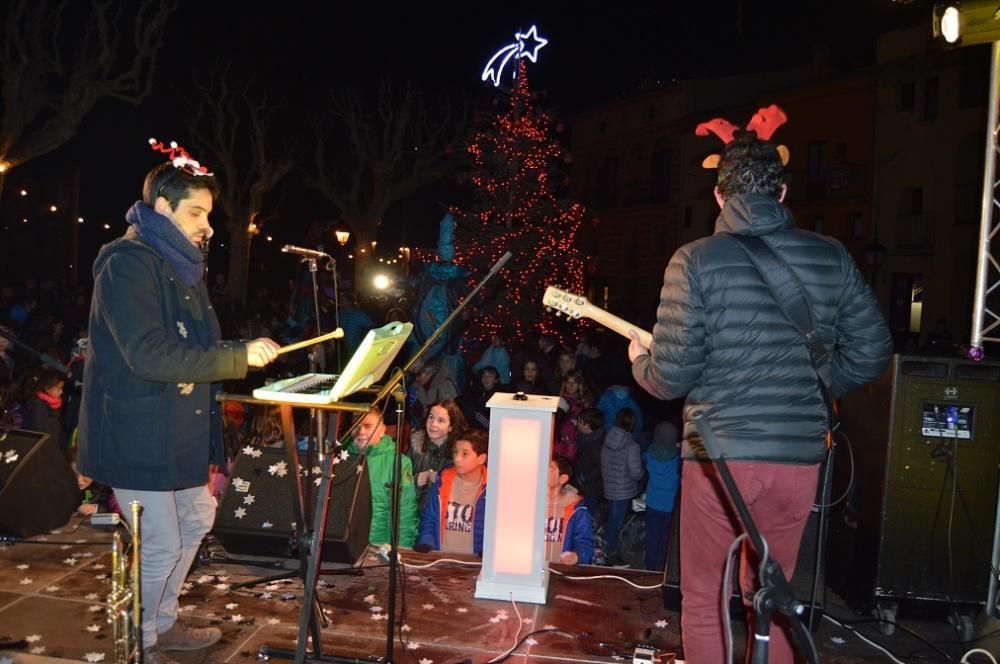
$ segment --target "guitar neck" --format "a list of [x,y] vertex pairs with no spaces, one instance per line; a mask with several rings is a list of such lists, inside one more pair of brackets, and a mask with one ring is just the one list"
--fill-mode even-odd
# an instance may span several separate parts
[[649,350],[651,344],[652,338],[650,333],[637,327],[626,321],[598,307],[589,304],[584,308],[583,315],[627,338],[629,330],[635,330],[638,334],[640,344],[645,348]]

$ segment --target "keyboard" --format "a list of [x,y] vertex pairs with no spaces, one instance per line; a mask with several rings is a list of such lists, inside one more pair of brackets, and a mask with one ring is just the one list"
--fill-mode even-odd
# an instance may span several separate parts
[[257,388],[253,391],[253,396],[258,399],[270,401],[304,404],[329,404],[335,401],[332,395],[333,388],[339,376],[332,374],[308,373],[302,375],[279,380],[265,386]]

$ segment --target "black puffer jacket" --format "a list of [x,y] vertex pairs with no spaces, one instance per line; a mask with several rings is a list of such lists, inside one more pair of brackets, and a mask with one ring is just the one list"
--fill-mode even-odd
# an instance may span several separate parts
[[845,248],[836,240],[796,228],[789,209],[770,196],[751,194],[729,198],[717,221],[715,234],[683,246],[672,257],[666,269],[650,356],[639,357],[633,365],[634,378],[650,393],[665,400],[686,396],[683,456],[692,457],[700,446],[691,418],[693,411],[703,410],[728,459],[814,464],[824,458],[827,414],[802,336],[783,314],[769,288],[738,242],[727,234],[761,235],[799,278],[811,303],[824,344],[832,356],[823,373],[835,396],[841,396],[880,376],[891,356],[891,337],[874,295]]

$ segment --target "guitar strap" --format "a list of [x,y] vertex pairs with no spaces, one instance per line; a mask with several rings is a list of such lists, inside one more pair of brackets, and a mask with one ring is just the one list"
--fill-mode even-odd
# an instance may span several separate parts
[[787,265],[761,237],[729,234],[744,250],[764,280],[785,316],[802,334],[815,372],[820,392],[827,409],[829,430],[834,433],[839,427],[839,421],[829,389],[820,373],[820,368],[830,360],[829,355],[816,328],[815,318],[813,312],[801,283]]

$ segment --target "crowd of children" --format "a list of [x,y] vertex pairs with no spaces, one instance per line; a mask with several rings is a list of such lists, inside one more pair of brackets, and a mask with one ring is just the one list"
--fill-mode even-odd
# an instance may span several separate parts
[[[548,333],[517,345],[496,334],[484,348],[464,347],[466,382],[457,375],[452,363],[431,358],[414,366],[407,382],[409,396],[406,422],[396,423],[388,412],[390,437],[382,413],[374,410],[344,443],[350,453],[365,455],[372,488],[372,543],[389,542],[392,468],[397,442],[402,446],[399,545],[452,552],[481,553],[487,467],[488,400],[496,393],[519,391],[560,397],[549,475],[549,511],[546,532],[547,557],[565,562],[624,564],[625,560],[651,568],[662,568],[679,481],[678,434],[674,413],[634,390],[620,339],[603,339],[588,330],[574,349]],[[28,279],[20,290],[0,288],[0,363],[0,424],[45,432],[73,462],[80,381],[86,366],[87,294],[81,290]],[[264,334],[288,343],[309,336],[313,321],[297,318],[283,296],[263,293],[235,319],[227,316],[235,310],[220,286],[211,291],[224,325],[235,335]],[[284,442],[274,409],[227,405],[225,424],[230,462],[247,445],[280,445]],[[114,496],[81,475],[81,511],[114,509]],[[351,334],[355,343],[380,317],[357,298],[344,294],[347,313],[356,312],[360,327]],[[257,380],[305,373],[304,354],[291,353]],[[71,367],[70,377],[47,367],[25,348],[39,351]],[[227,468],[219,467],[213,474],[216,496],[224,489]],[[647,545],[644,560],[636,558],[644,530]],[[229,385],[226,391],[248,393],[252,385]],[[645,426],[651,415],[656,426]]]

